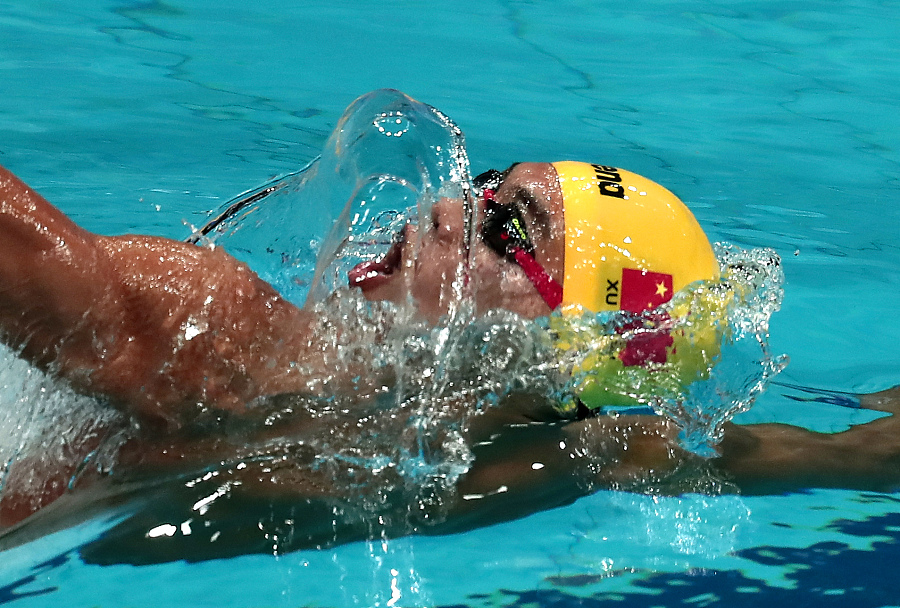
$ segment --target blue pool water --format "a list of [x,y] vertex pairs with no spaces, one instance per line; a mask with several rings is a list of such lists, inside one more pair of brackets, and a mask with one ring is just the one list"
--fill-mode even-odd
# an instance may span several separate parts
[[[895,116],[900,93],[900,6],[895,2],[638,2],[614,8],[586,1],[332,2],[106,2],[0,3],[0,161],[89,229],[105,233],[146,232],[183,239],[225,200],[276,175],[298,169],[316,155],[346,104],[369,90],[391,86],[442,109],[464,129],[475,172],[519,160],[591,159],[631,169],[665,184],[688,202],[711,237],[747,247],[772,246],[782,255],[786,278],[784,308],[772,320],[772,350],[791,356],[782,380],[842,391],[871,392],[900,383],[899,331],[893,312],[900,289],[900,125]],[[0,602],[18,606],[678,606],[682,605],[883,606],[900,604],[893,568],[900,554],[898,495],[829,490],[769,497],[652,497],[602,491],[569,507],[458,535],[355,543],[328,550],[143,567],[84,565],[75,550],[111,524],[102,518],[0,554]],[[838,431],[865,415],[834,407],[796,403],[774,386],[742,420],[775,420]]]

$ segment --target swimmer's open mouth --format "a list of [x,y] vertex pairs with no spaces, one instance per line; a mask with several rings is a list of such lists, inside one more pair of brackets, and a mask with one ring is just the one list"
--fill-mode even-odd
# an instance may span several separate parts
[[406,240],[406,230],[403,229],[396,235],[390,248],[382,258],[376,261],[368,261],[358,264],[348,272],[349,286],[354,287],[359,287],[365,291],[376,287],[387,281],[401,265],[402,259],[402,250]]

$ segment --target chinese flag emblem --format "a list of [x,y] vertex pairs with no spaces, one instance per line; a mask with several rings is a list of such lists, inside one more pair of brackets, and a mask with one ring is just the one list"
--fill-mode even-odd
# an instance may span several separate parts
[[671,299],[673,295],[673,288],[672,275],[643,271],[637,269],[623,268],[622,273],[622,286],[620,304],[621,309],[636,313],[655,308]]

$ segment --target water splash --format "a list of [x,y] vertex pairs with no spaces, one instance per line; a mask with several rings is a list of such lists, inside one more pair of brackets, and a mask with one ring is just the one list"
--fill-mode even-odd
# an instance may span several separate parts
[[108,471],[114,465],[116,450],[122,437],[112,429],[121,429],[123,421],[121,415],[91,398],[78,394],[64,383],[31,366],[6,347],[0,346],[0,479],[0,493],[13,493],[30,508],[38,508],[44,494],[58,495],[72,486],[88,467]]
[[383,513],[385,504],[404,501],[405,524],[432,523],[443,520],[446,503],[454,494],[457,480],[470,468],[474,456],[464,434],[473,419],[499,404],[503,397],[515,391],[539,391],[546,395],[559,390],[557,366],[548,364],[549,352],[539,326],[505,310],[478,316],[468,304],[436,325],[412,318],[404,307],[384,302],[367,302],[356,292],[344,289],[314,309],[325,319],[339,319],[340,331],[334,332],[334,375],[365,367],[367,377],[390,377],[389,384],[372,387],[360,376],[356,390],[328,394],[326,408],[312,402],[291,403],[291,408],[317,408],[327,420],[328,435],[305,439],[317,453],[317,466],[328,468],[331,479],[347,492],[356,492],[364,485],[367,497],[360,501]]
[[679,292],[672,300],[656,309],[637,314],[625,312],[551,316],[546,327],[557,350],[560,369],[572,378],[557,396],[563,410],[573,411],[579,400],[591,402],[591,406],[613,414],[630,411],[633,406],[647,406],[675,421],[681,429],[680,440],[683,447],[702,456],[715,456],[715,445],[721,440],[725,423],[739,413],[747,410],[773,377],[787,365],[787,357],[771,355],[768,344],[769,317],[780,307],[784,277],[778,255],[770,249],[745,250],[732,245],[717,244],[715,249],[721,272],[719,280],[697,283]]
[[[787,360],[768,353],[768,318],[780,306],[782,277],[777,255],[767,250],[748,251],[721,244],[715,249],[722,269],[722,280],[693,286],[657,310],[640,315],[609,313],[564,319],[559,315],[535,323],[500,310],[477,316],[465,290],[467,267],[458,265],[450,311],[435,325],[418,320],[413,300],[395,304],[367,302],[346,287],[347,272],[358,263],[382,258],[403,226],[428,221],[431,206],[442,196],[466,200],[471,185],[462,131],[444,114],[394,91],[381,91],[362,97],[347,110],[320,157],[302,172],[279,179],[227,205],[225,212],[194,236],[195,241],[222,247],[242,259],[299,305],[304,297],[324,321],[319,331],[333,347],[333,377],[311,381],[310,392],[321,396],[316,402],[296,403],[292,408],[318,408],[334,427],[328,441],[314,440],[320,464],[341,479],[340,466],[377,471],[387,494],[397,485],[412,495],[409,511],[430,512],[470,465],[472,456],[463,434],[472,417],[497,405],[510,393],[522,390],[558,403],[564,415],[592,382],[599,387],[601,409],[614,413],[636,404],[648,407],[680,424],[682,445],[695,452],[711,456],[726,421],[747,407]],[[622,365],[622,356],[641,356],[660,335],[671,336],[678,355],[661,364]],[[340,411],[365,420],[363,432],[356,422],[341,421]],[[352,378],[349,390],[334,390],[341,375]],[[471,209],[467,209],[469,244],[475,237]],[[358,477],[346,477],[347,488],[358,486]]]
[[705,286],[697,289],[721,288],[735,295],[727,307],[726,324],[722,332],[720,351],[706,377],[690,383],[681,395],[669,396],[655,403],[654,407],[677,422],[681,428],[680,440],[686,448],[704,456],[715,456],[715,447],[723,437],[725,424],[737,414],[749,409],[756,398],[788,363],[787,355],[772,355],[768,343],[769,317],[780,308],[784,279],[779,257],[774,251],[766,249],[743,250],[735,246],[719,244],[715,249],[721,266],[722,278],[717,286]]
[[[347,476],[347,469],[377,471],[380,484],[372,484],[373,503],[383,502],[399,486],[411,497],[408,511],[437,516],[443,497],[468,468],[472,457],[463,435],[467,417],[485,401],[496,400],[510,381],[488,371],[474,381],[462,369],[471,370],[477,359],[468,354],[469,344],[481,344],[482,360],[488,355],[484,340],[473,336],[474,316],[464,297],[466,258],[461,256],[452,285],[449,314],[436,326],[417,319],[414,301],[393,304],[368,302],[346,288],[348,272],[359,263],[382,258],[405,225],[430,222],[432,205],[443,197],[468,201],[469,167],[462,131],[444,113],[395,91],[383,90],[361,97],[347,109],[319,158],[299,173],[279,178],[228,203],[220,214],[189,240],[207,246],[222,247],[246,262],[290,300],[313,309],[322,320],[317,335],[331,348],[329,377],[311,379],[308,388],[319,400],[295,399],[288,409],[315,409],[331,426],[327,437],[306,438],[319,451],[318,467],[327,468],[347,488],[359,486],[356,474]],[[465,231],[472,237],[471,210],[467,210]]]
[[[560,349],[560,319],[531,321],[501,309],[478,315],[470,303],[463,302],[436,326],[422,321],[401,305],[366,301],[350,289],[338,291],[318,309],[323,318],[340,318],[343,329],[339,334],[364,337],[336,345],[335,363],[350,368],[367,365],[373,375],[389,371],[393,382],[378,398],[379,410],[368,418],[369,432],[363,437],[346,435],[322,448],[323,459],[392,473],[386,493],[402,487],[411,499],[408,513],[427,513],[432,522],[441,517],[441,506],[472,462],[471,446],[465,441],[465,430],[474,417],[500,404],[511,393],[524,392],[564,404],[580,395],[588,375],[602,373],[611,416],[628,409],[623,401],[648,406],[679,424],[682,447],[703,456],[713,456],[726,422],[751,406],[755,398],[786,363],[786,358],[771,355],[768,346],[768,321],[780,304],[783,279],[779,258],[771,250],[746,250],[722,244],[715,249],[722,268],[721,279],[693,286],[659,309],[641,314],[610,313],[563,320],[571,332],[574,325],[582,341],[568,340],[565,351]],[[674,336],[675,356],[660,364],[624,367],[619,357],[636,335],[663,333]],[[359,412],[361,392],[330,395],[337,408]],[[614,370],[585,366],[585,362],[614,359]]]
[[230,254],[248,263],[259,275],[297,305],[325,299],[346,282],[347,271],[357,263],[382,256],[386,252],[399,225],[430,217],[430,208],[440,197],[465,198],[469,188],[469,165],[462,131],[451,119],[436,109],[394,90],[379,90],[360,97],[347,108],[318,158],[299,171],[275,179],[226,203],[205,226],[196,231],[187,241],[205,246],[224,247]]

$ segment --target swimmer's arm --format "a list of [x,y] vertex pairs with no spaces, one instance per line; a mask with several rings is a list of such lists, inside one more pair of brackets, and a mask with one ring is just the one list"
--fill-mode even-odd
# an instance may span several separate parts
[[101,394],[148,425],[160,424],[171,430],[197,411],[215,407],[239,412],[256,396],[303,389],[305,379],[300,371],[316,366],[303,358],[318,350],[308,341],[313,318],[285,301],[245,266],[222,252],[160,238],[136,236],[109,237],[93,234],[81,228],[8,171],[0,167],[0,334],[3,340],[36,365],[67,378],[79,391]]
[[878,393],[860,396],[861,408],[886,412],[891,415],[832,434],[815,432],[786,424],[731,425],[727,427],[716,464],[744,493],[773,493],[816,487],[840,488],[877,491],[891,491],[900,486],[900,386]]
[[821,487],[884,491],[900,488],[900,387],[861,397],[861,407],[893,414],[837,434],[824,434],[785,424],[727,425],[718,457],[707,460],[683,450],[677,442],[678,427],[661,417],[600,417],[564,424],[524,424],[510,427],[474,448],[475,460],[469,472],[460,481],[454,512],[456,529],[483,524],[488,521],[512,519],[539,510],[567,504],[584,495],[603,488],[674,493],[691,490],[692,475],[697,471],[715,475],[747,494],[782,492]]
[[527,423],[506,428],[491,440],[474,446],[475,459],[471,468],[460,480],[450,519],[435,531],[446,532],[517,518],[533,512],[565,505],[597,490],[611,488],[640,491],[656,485],[686,462],[699,459],[680,450],[677,444],[677,427],[663,418],[640,416],[622,416],[617,418],[599,417],[565,424]]
[[69,343],[74,349],[76,343],[89,338],[84,332],[73,331],[80,323],[86,309],[95,295],[92,286],[107,270],[94,245],[91,235],[77,226],[63,214],[5,169],[0,166],[0,326],[5,341],[15,348],[20,348],[26,358],[45,367],[55,360],[63,345],[59,335],[69,335]]
[[[605,455],[596,462],[612,462],[614,466],[592,472],[592,481],[602,483],[611,481],[615,487],[641,489],[641,485],[654,487],[657,492],[679,492],[691,489],[691,477],[698,471],[715,475],[745,494],[776,493],[813,488],[836,488],[878,491],[892,491],[900,486],[900,386],[878,393],[859,396],[861,408],[885,412],[889,415],[838,433],[820,433],[787,424],[726,425],[723,439],[718,448],[719,455],[707,461],[682,449],[677,442],[677,426],[658,418],[642,417],[611,419],[596,418],[567,425],[569,433],[581,437],[581,445],[592,453]],[[616,446],[624,450],[617,454]]]
[[[606,462],[613,462],[615,466],[593,473],[593,482],[612,481],[616,487],[641,489],[641,484],[654,486],[657,491],[678,492],[690,489],[691,477],[696,470],[714,474],[744,494],[776,493],[813,488],[836,488],[877,491],[896,490],[900,484],[900,386],[880,393],[859,396],[861,408],[885,412],[891,415],[836,433],[820,433],[787,424],[726,425],[723,439],[718,448],[719,455],[707,461],[682,449],[677,442],[677,426],[661,419],[642,417],[610,419],[597,418],[568,425],[569,433],[581,435],[581,445],[596,454],[604,454]],[[620,457],[610,446],[628,446]]]

